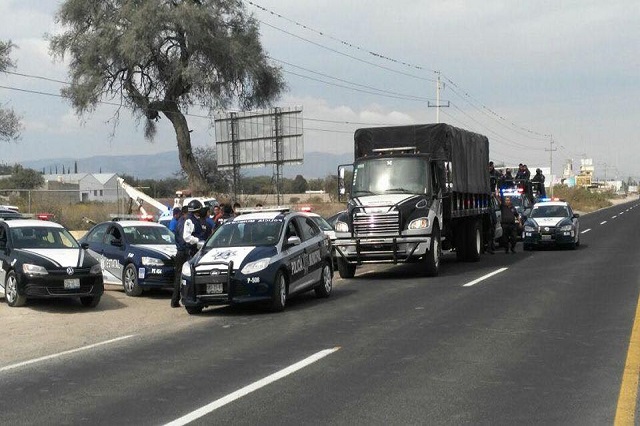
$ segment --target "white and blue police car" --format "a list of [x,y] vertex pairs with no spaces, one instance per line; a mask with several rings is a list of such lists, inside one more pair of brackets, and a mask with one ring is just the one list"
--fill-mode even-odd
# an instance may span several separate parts
[[579,223],[579,214],[574,213],[570,206],[567,202],[556,199],[545,198],[533,205],[531,212],[524,225],[523,238],[523,246],[526,251],[541,246],[563,246],[575,249],[580,244]]
[[295,294],[313,290],[318,297],[328,297],[332,290],[333,271],[331,257],[331,244],[329,239],[312,219],[302,213],[292,212],[285,208],[263,208],[248,212],[244,209],[240,215],[225,222],[218,228],[194,258],[184,264],[181,273],[181,290],[182,302],[190,314],[200,313],[207,306],[219,304],[234,304],[248,302],[264,302],[274,311],[281,311],[285,308],[288,298]]
[[14,219],[8,221],[0,220],[0,296],[4,296],[6,303],[12,307],[24,306],[30,299],[61,298],[78,298],[84,307],[97,307],[104,290],[100,264],[85,251],[86,246],[81,246],[69,232],[60,224],[48,221],[25,219]]
[[166,226],[153,222],[131,220],[100,222],[89,230],[87,234],[80,239],[80,243],[87,243],[89,251],[100,263],[106,284],[123,285],[126,295],[133,296],[140,296],[144,289],[157,288],[172,288],[175,274],[174,267],[174,260],[176,253],[175,236]]

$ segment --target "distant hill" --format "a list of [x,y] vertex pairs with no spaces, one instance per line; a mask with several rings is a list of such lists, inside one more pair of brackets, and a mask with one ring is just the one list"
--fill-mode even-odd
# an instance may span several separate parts
[[[23,166],[40,171],[44,170],[47,175],[50,171],[54,173],[57,164],[58,173],[62,173],[62,167],[70,168],[73,173],[75,161],[78,164],[78,173],[96,173],[101,172],[106,173],[110,172],[129,175],[141,179],[160,179],[172,177],[180,170],[177,151],[171,151],[155,154],[125,156],[121,155],[113,156],[97,156],[79,159],[69,158],[57,158],[22,162]],[[316,152],[305,153],[305,160],[303,165],[285,165],[283,169],[284,176],[292,178],[299,174],[308,179],[322,178],[330,174],[336,174],[338,165],[353,162],[353,154],[332,154]],[[242,168],[242,173],[247,176],[263,176],[272,174],[272,167],[263,168]]]

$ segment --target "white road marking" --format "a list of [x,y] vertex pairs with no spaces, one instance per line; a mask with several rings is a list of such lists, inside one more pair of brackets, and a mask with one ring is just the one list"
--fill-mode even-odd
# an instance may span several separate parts
[[581,234],[584,234],[590,231],[592,229],[590,228],[587,229],[581,232]]
[[619,215],[621,215],[625,212],[620,212]]
[[178,426],[185,425],[202,417],[225,405],[226,405],[248,394],[289,375],[339,350],[341,347],[334,347],[334,348],[323,350],[290,366],[249,385],[242,388],[194,411],[171,422],[164,426]]
[[70,350],[26,361],[10,365],[0,368],[0,373],[10,370],[26,366],[32,364],[79,352],[95,348],[101,346],[127,339],[136,336],[134,335],[128,335],[93,344]]
[[614,219],[618,216],[616,215],[615,215],[610,218]]
[[467,287],[472,286],[499,273],[500,273],[508,269],[507,267],[504,267],[497,270],[483,276],[477,279],[463,285],[463,287]]
[[599,224],[601,225],[608,223],[606,222],[608,221],[604,221]]

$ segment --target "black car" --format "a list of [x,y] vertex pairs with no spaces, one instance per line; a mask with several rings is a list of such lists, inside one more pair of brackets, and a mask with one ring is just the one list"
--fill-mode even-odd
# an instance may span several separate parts
[[332,290],[332,267],[330,241],[314,221],[302,213],[264,209],[259,212],[242,214],[222,224],[208,240],[205,245],[190,262],[185,263],[182,269],[181,280],[182,302],[190,314],[199,313],[206,306],[217,304],[232,304],[250,302],[265,302],[275,311],[283,310],[289,297],[294,294],[314,290],[318,297],[328,297]]
[[174,259],[176,252],[174,235],[166,226],[153,222],[126,220],[105,222],[95,225],[79,242],[88,244],[89,253],[101,263],[105,284],[123,285],[126,295],[133,296],[140,296],[144,289],[155,288],[172,288],[175,274],[174,267]]
[[14,210],[10,209],[6,209],[0,208],[0,219],[7,220],[24,219],[25,217],[20,213]]
[[89,307],[97,306],[104,291],[103,280],[100,266],[62,225],[48,221],[21,219],[6,221],[0,219],[0,295],[3,295],[8,305],[13,307],[25,305],[29,298],[61,298],[78,297],[82,305]]

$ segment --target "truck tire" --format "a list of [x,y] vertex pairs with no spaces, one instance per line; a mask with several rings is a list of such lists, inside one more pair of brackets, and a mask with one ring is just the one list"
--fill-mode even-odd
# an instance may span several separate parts
[[470,220],[467,225],[467,236],[466,261],[475,262],[479,261],[482,250],[483,243],[482,242],[482,231],[480,221],[476,220]]
[[425,275],[431,277],[436,277],[439,273],[439,269],[441,253],[441,249],[440,232],[438,224],[434,224],[432,232],[432,236],[429,251],[425,255],[424,264],[425,262]]
[[341,278],[345,279],[349,279],[354,277],[356,270],[357,265],[348,263],[348,262],[341,258],[338,258],[338,271]]

